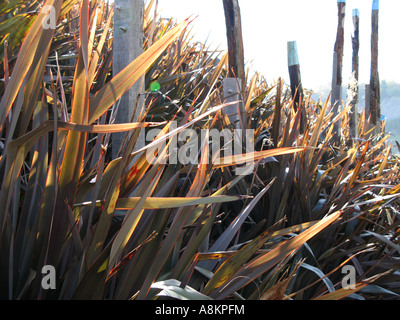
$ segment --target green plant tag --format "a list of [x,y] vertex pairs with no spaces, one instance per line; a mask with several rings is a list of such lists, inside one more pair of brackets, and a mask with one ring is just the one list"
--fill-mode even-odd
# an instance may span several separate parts
[[151,82],[150,89],[153,92],[158,92],[161,88],[160,84],[157,82],[153,82],[152,84]]

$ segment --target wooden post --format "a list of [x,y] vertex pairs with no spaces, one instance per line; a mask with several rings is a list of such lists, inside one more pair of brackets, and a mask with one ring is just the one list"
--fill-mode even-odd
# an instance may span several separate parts
[[244,107],[241,91],[246,86],[245,78],[244,51],[242,33],[240,8],[238,0],[223,0],[224,11],[225,13],[226,28],[228,47],[228,52],[229,66],[228,79],[224,79],[224,97],[227,102],[240,101],[237,105],[234,105],[226,110],[227,114],[231,114],[230,119],[232,123],[236,123],[234,127],[237,128],[247,129],[247,123],[246,114]]
[[244,51],[242,34],[241,19],[240,9],[239,5],[238,0],[223,0],[223,3],[225,15],[227,38],[228,45],[229,65],[229,77],[233,78],[237,78],[241,80],[241,86],[244,87],[245,85],[245,76],[244,55]]
[[354,34],[352,37],[352,47],[353,51],[352,62],[352,70],[355,81],[355,83],[349,85],[351,86],[350,91],[352,91],[354,95],[350,102],[351,106],[350,125],[350,134],[352,138],[356,138],[358,134],[357,130],[358,126],[358,112],[359,90],[359,84],[358,86],[359,78],[359,49],[360,45],[359,36],[359,27],[360,15],[358,9],[353,9],[353,16]]
[[[224,112],[228,117],[230,122],[233,124],[232,129],[241,129],[242,134],[241,139],[242,137],[242,142],[234,140],[234,144],[239,143],[240,146],[245,146],[246,132],[247,126],[245,125],[247,117],[245,112],[243,112],[244,108],[243,105],[240,82],[235,78],[224,78],[223,81],[223,91],[224,103],[230,103],[237,102],[233,104],[224,108]],[[246,152],[244,148],[241,152]],[[238,150],[235,145],[235,150]]]
[[223,81],[223,92],[224,102],[226,103],[235,102],[239,103],[225,107],[224,111],[233,125],[233,129],[238,129],[241,127],[239,118],[240,106],[239,104],[240,98],[240,93],[241,89],[238,81],[234,78],[224,78]]
[[[334,116],[338,115],[340,111],[340,107],[342,100],[342,71],[343,59],[344,37],[344,30],[345,14],[346,0],[337,0],[338,8],[338,24],[336,40],[334,48],[333,80],[332,81],[332,94],[331,103],[332,109]],[[335,125],[335,133],[336,141],[340,136],[340,130],[341,126],[340,121],[337,121]]]
[[365,86],[365,110],[364,115],[365,113],[364,126],[364,132],[368,132],[370,128],[370,90],[370,86],[371,85],[367,84]]
[[295,101],[295,106],[296,112],[299,106],[300,99],[303,99],[303,90],[301,81],[301,77],[300,66],[296,41],[291,41],[287,43],[288,49],[288,63],[290,80],[292,96]]
[[[290,80],[291,89],[292,97],[294,101],[294,106],[296,113],[301,106],[302,101],[303,103],[304,96],[301,78],[300,66],[297,47],[297,41],[291,41],[287,43],[288,59],[288,64]],[[300,129],[300,133],[304,133],[306,121],[306,117],[305,110],[302,110]]]
[[371,65],[370,88],[370,112],[371,124],[374,126],[378,126],[380,122],[381,111],[380,110],[380,85],[378,67],[378,35],[379,13],[379,0],[374,0],[372,7],[372,24],[371,47]]
[[[114,17],[113,55],[113,74],[115,75],[119,72],[140,55],[143,51],[143,26],[144,4],[144,0],[114,0],[114,6],[115,10]],[[137,81],[135,85],[121,98],[115,121],[117,123],[124,123],[132,121],[137,121],[141,110],[136,108],[142,84],[142,81]],[[117,133],[112,135],[112,155],[114,159],[118,157],[118,152],[122,145],[126,133]]]

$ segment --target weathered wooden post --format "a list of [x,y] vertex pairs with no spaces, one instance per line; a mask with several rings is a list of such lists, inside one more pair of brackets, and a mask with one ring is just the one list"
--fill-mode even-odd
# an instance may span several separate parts
[[[332,109],[334,116],[338,115],[340,111],[340,107],[342,100],[342,70],[343,60],[344,38],[344,28],[345,16],[346,0],[337,0],[338,8],[338,24],[336,40],[334,48],[334,55],[332,87],[332,92],[331,103]],[[337,141],[340,136],[340,132],[341,124],[339,120],[335,124],[335,137]]]
[[303,90],[301,81],[301,77],[300,66],[297,47],[297,41],[291,41],[287,43],[288,50],[288,65],[289,71],[290,81],[292,96],[295,102],[295,106],[296,111],[298,110],[300,101],[303,97]]
[[372,24],[371,47],[371,64],[370,87],[370,114],[371,124],[374,126],[378,126],[380,123],[381,112],[380,109],[380,84],[378,68],[378,38],[379,16],[379,0],[374,0],[372,7]]
[[370,86],[371,85],[367,84],[365,86],[365,120],[364,124],[365,126],[364,130],[365,132],[369,130],[370,116]]
[[241,80],[241,85],[244,86],[245,82],[244,50],[243,43],[241,21],[240,7],[239,6],[238,0],[223,0],[223,3],[225,15],[227,38],[228,45],[229,65],[229,77],[235,77]]
[[[297,42],[295,41],[289,41],[287,44],[288,61],[288,65],[290,80],[291,89],[292,97],[294,101],[294,106],[296,112],[302,107],[301,105],[304,98],[303,88],[301,79],[301,75],[299,59],[298,55]],[[306,117],[305,110],[302,110],[300,129],[300,133],[304,133],[306,121]]]
[[[245,86],[245,76],[244,51],[242,33],[240,8],[238,0],[223,0],[225,16],[228,50],[229,69],[228,78],[224,80],[224,99],[228,98],[227,102],[232,102],[234,98],[236,101],[243,100],[241,91]],[[247,126],[247,121],[243,103],[238,101],[238,104],[229,107],[224,110],[228,113],[231,121],[236,122],[235,128],[241,127],[244,130]]]
[[[144,0],[114,0],[114,6],[115,10],[114,17],[113,52],[113,74],[115,75],[119,72],[140,55],[143,51],[143,26],[144,4]],[[132,121],[137,121],[141,111],[140,108],[136,108],[141,88],[141,81],[138,81],[121,99],[115,121],[117,123],[124,123]],[[117,159],[119,150],[121,147],[126,133],[117,133],[112,135],[112,157]]]
[[353,95],[350,102],[351,106],[350,125],[350,135],[352,138],[356,138],[358,134],[357,130],[358,126],[358,112],[359,90],[359,49],[360,45],[359,36],[359,27],[360,15],[358,9],[353,9],[353,17],[354,33],[352,37],[352,47],[353,51],[352,62],[352,70],[354,78],[354,83],[349,85],[350,86],[349,90]]
[[234,78],[224,78],[223,81],[223,97],[225,103],[231,103],[238,102],[228,106],[224,108],[224,111],[227,115],[231,123],[235,126],[232,128],[237,129],[241,128],[239,115],[240,113],[240,93],[241,89],[238,81]]

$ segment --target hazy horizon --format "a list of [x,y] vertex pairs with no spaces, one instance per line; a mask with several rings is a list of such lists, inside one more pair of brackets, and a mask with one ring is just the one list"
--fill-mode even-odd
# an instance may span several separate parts
[[[292,0],[271,1],[259,0],[239,1],[241,10],[246,66],[261,74],[269,81],[273,81],[281,77],[288,82],[287,54],[287,42],[297,40],[303,86],[316,91],[320,88],[331,84],[332,74],[333,52],[336,35],[338,14],[337,5],[337,0],[322,1],[318,0],[306,0],[302,1]],[[226,31],[222,1],[209,0],[193,1],[176,0],[159,0],[159,10],[162,17],[171,18],[180,21],[190,16],[198,16],[192,23],[193,34],[196,40],[209,43],[210,49],[217,49],[226,50]],[[370,45],[372,0],[347,0],[346,5],[344,63],[343,64],[343,83],[345,87],[351,76],[351,61],[352,53],[351,36],[353,32],[352,11],[358,8],[360,15],[360,83],[369,83],[371,52]],[[397,54],[400,50],[398,42],[392,41],[393,30],[400,30],[400,21],[396,15],[400,10],[400,1],[386,0],[380,2],[379,21],[379,71],[381,80],[400,82],[400,66],[396,66]]]

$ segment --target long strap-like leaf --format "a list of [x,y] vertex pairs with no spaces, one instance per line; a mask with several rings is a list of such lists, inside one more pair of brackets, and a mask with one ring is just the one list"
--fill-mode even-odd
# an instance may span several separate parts
[[90,103],[89,124],[94,122],[97,119],[121,98],[124,93],[136,82],[157,59],[171,43],[179,37],[179,36],[188,25],[189,21],[185,20],[172,29],[153,45],[119,73],[90,99]]
[[[31,27],[22,45],[12,74],[0,104],[0,133],[2,130],[7,116],[14,102],[26,76],[34,61],[40,56],[48,54],[49,47],[47,45],[48,39],[52,39],[55,30],[51,28],[43,28],[43,24],[49,13],[42,9]],[[51,7],[54,8],[55,20],[57,18],[61,8],[62,0],[47,0],[43,7],[47,9]]]
[[269,252],[256,258],[248,264],[246,265],[234,275],[232,277],[230,282],[216,290],[211,296],[216,299],[222,299],[228,296],[244,286],[270,269],[289,255],[300,248],[304,243],[316,235],[338,219],[343,212],[339,211],[328,216],[297,236],[284,242]]

